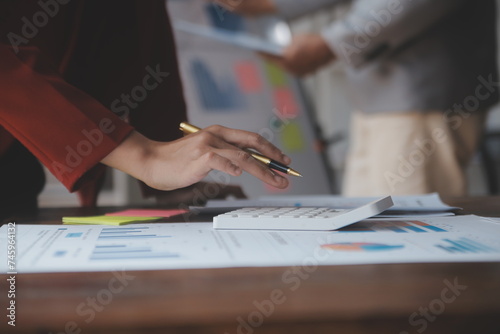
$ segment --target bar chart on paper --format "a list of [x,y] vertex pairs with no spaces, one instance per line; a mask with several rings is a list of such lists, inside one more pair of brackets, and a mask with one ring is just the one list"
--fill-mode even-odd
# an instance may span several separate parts
[[140,259],[163,258],[178,258],[180,254],[171,252],[161,252],[155,251],[149,246],[135,246],[128,244],[112,244],[108,245],[96,245],[89,259],[92,261],[99,260],[119,260]]
[[[211,223],[157,223],[120,227],[111,227],[103,225],[71,225],[64,227],[53,225],[21,225],[17,227],[18,241],[17,272],[52,272],[174,269],[263,266],[295,266],[310,258],[316,259],[318,265],[341,265],[391,263],[464,262],[500,262],[500,224],[482,217],[470,216],[453,216],[420,219],[416,221],[447,231],[442,231],[415,224],[428,232],[417,232],[409,229],[404,233],[389,230],[361,233],[316,232],[312,231],[214,230]],[[6,224],[0,228],[0,244],[6,243]],[[7,271],[7,263],[0,263],[0,273]],[[7,249],[0,249],[0,256],[6,257]],[[393,225],[403,229],[409,226]],[[402,219],[395,219],[396,224]]]
[[208,111],[212,111],[216,110],[221,111],[225,111],[240,110],[245,107],[245,97],[239,89],[236,81],[230,76],[223,76],[216,78],[207,65],[200,59],[194,59],[191,63],[191,69],[201,105]]
[[446,238],[448,239],[442,239],[442,243],[435,246],[449,253],[463,253],[461,254],[470,253],[487,253],[498,252],[498,250],[489,246],[483,244],[466,237],[455,239]]
[[[144,226],[142,227],[106,228],[102,229],[97,239],[97,243],[92,252],[89,259],[91,261],[116,260],[148,259],[157,258],[178,258],[180,254],[173,252],[169,252],[162,249],[160,251],[153,249],[153,247],[144,241],[148,239],[162,239],[173,237],[169,235],[159,235],[151,232],[149,227]],[[133,241],[139,241],[139,244]]]
[[449,232],[445,229],[419,220],[388,220],[384,221],[380,220],[374,221],[363,221],[338,230],[337,233],[345,233],[368,232],[383,232],[406,233],[422,233],[445,232]]
[[117,227],[115,228],[103,228],[98,237],[98,241],[107,240],[126,239],[131,240],[135,239],[154,238],[170,238],[170,235],[161,235],[148,233],[150,228],[148,227]]

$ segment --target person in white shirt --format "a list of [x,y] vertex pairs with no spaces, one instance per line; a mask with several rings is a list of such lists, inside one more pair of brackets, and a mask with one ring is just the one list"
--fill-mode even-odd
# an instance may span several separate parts
[[496,12],[494,0],[475,1],[471,0],[314,0],[304,1],[282,0],[217,0],[229,10],[246,15],[279,14],[288,19],[342,3],[349,3],[350,7],[345,17],[332,23],[319,34],[296,35],[281,57],[268,57],[294,74],[300,76],[310,74],[333,61],[341,61],[348,65],[346,72],[355,109],[352,117],[351,145],[344,179],[343,194],[349,196],[376,196],[386,194],[416,194],[434,192],[450,196],[465,196],[467,188],[465,170],[480,141],[488,108],[498,102],[498,83],[495,28]]

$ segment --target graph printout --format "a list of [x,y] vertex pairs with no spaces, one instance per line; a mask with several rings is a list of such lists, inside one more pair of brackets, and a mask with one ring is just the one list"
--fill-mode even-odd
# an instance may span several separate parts
[[[7,260],[0,261],[0,272],[58,272],[203,268],[255,266],[299,266],[303,264],[334,265],[389,263],[462,262],[500,262],[500,225],[497,221],[475,216],[453,216],[405,220],[399,219],[366,220],[335,232],[251,230],[214,230],[211,223],[156,223],[120,226],[17,225],[15,234],[17,249],[16,268],[7,268]],[[0,245],[7,245],[7,225],[0,227]],[[7,259],[7,247],[0,247],[0,259]]]

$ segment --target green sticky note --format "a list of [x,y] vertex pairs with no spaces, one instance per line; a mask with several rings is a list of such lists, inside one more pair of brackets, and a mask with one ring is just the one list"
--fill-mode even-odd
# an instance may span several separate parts
[[287,80],[286,75],[283,69],[282,69],[276,65],[266,61],[264,65],[265,69],[266,75],[269,81],[274,88],[287,86]]
[[63,224],[72,225],[82,224],[83,225],[109,225],[116,226],[135,223],[143,223],[152,222],[160,219],[163,217],[144,217],[122,216],[107,216],[102,215],[102,216],[75,217],[62,217]]
[[305,150],[305,140],[301,129],[299,124],[295,121],[291,121],[284,126],[280,134],[284,149],[288,152],[299,152]]

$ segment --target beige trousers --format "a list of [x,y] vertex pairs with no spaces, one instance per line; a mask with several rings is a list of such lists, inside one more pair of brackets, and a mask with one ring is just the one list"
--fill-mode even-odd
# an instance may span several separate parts
[[481,137],[487,113],[480,112],[449,115],[438,111],[422,113],[418,112],[367,114],[359,112],[354,113],[351,123],[351,146],[347,161],[343,189],[343,196],[371,196],[417,194],[437,192],[444,196],[462,196],[466,194],[467,188],[465,170],[475,152]]

